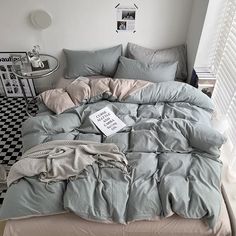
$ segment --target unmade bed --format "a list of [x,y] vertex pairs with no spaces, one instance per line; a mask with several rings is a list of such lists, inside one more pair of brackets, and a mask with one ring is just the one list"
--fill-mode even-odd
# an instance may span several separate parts
[[[36,227],[42,225],[45,231],[54,220],[66,222],[80,235],[88,231],[92,234],[93,229],[97,235],[106,235],[114,227],[113,233],[117,235],[139,235],[143,233],[153,235],[160,231],[161,235],[170,235],[170,230],[175,235],[183,235],[196,230],[196,235],[230,235],[229,219],[222,198],[220,188],[220,177],[221,165],[219,148],[225,141],[224,137],[211,127],[211,114],[213,110],[211,100],[205,95],[187,84],[176,82],[153,83],[145,81],[103,78],[96,79],[81,77],[73,82],[63,93],[80,106],[75,104],[70,108],[59,102],[55,97],[61,90],[46,91],[41,97],[46,106],[58,113],[58,116],[41,105],[41,112],[35,117],[28,119],[23,126],[23,135],[24,155],[12,168],[8,177],[9,188],[0,213],[1,218],[10,219],[33,216],[41,216],[31,219],[11,220],[7,222],[4,235],[10,235],[17,227],[17,232],[31,229],[23,225],[30,221]],[[90,121],[89,116],[104,107],[108,107],[127,125],[121,131],[109,137],[105,137],[95,125]],[[69,170],[66,158],[73,163],[77,161],[82,163],[83,168],[75,166]],[[68,213],[55,216],[43,216],[66,212],[72,212],[78,216]],[[90,223],[78,217],[97,222]],[[49,224],[46,219],[51,219]]]
[[[221,192],[221,172],[220,149],[226,138],[213,128],[211,120],[214,109],[212,101],[205,94],[189,85],[174,80],[187,80],[186,49],[184,45],[169,49],[156,51],[128,43],[128,58],[121,56],[122,50],[121,45],[111,48],[93,52],[64,50],[67,60],[65,76],[70,82],[64,88],[48,90],[39,95],[39,114],[25,121],[22,128],[23,155],[18,162],[14,164],[9,173],[7,183],[9,187],[0,212],[1,224],[5,236],[52,235],[73,235],[77,236],[90,235],[96,236],[103,235],[219,235],[231,235],[229,218]],[[126,126],[112,136],[106,136],[88,117],[106,107],[113,112]],[[97,77],[87,77],[94,75],[104,75]]]

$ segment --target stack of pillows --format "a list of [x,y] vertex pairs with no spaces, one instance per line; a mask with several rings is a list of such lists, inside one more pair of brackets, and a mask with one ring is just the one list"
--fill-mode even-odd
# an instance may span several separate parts
[[143,80],[156,83],[176,80],[181,81],[186,81],[187,77],[186,54],[186,49],[185,45],[182,45],[166,49],[156,50],[145,48],[132,43],[128,43],[127,50],[127,57],[122,56],[122,44],[114,47],[96,51],[79,51],[64,49],[67,65],[64,76],[69,83],[64,88],[48,90],[40,94],[40,97],[44,103],[49,109],[58,114],[66,110],[75,106],[67,91],[74,84],[70,82],[80,77],[102,78],[107,77],[132,80]]
[[132,43],[128,43],[127,50],[127,57],[122,56],[122,44],[114,47],[96,51],[79,51],[64,49],[67,65],[64,75],[66,79],[75,79],[81,76],[102,76],[115,78],[145,80],[153,82],[157,82],[172,81],[176,80],[181,81],[186,81],[187,77],[186,49],[186,45],[182,45],[166,49],[156,50],[145,48]]

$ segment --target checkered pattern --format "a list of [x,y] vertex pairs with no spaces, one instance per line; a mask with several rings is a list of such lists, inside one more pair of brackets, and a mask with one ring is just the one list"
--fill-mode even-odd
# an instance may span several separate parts
[[[26,120],[28,116],[26,112],[26,106],[25,102],[23,98],[16,98],[0,97],[0,164],[9,167],[13,165],[17,161],[21,155],[22,142],[21,139],[21,128],[22,122]],[[29,108],[30,114],[36,114],[38,106],[34,105]],[[0,193],[0,204],[2,203],[6,190]]]

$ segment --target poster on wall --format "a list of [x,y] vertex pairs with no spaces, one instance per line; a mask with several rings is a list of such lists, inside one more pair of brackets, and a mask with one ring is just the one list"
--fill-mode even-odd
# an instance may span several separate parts
[[136,12],[137,8],[136,6],[132,7],[122,7],[118,5],[116,8],[117,8],[117,18],[116,31],[119,32],[126,32],[128,31],[135,32],[135,28]]
[[[12,71],[12,59],[14,60],[18,60],[26,56],[26,52],[0,52],[0,76],[3,88],[4,88],[5,95],[8,97],[23,97],[23,95],[19,82],[19,78],[17,78],[15,74]],[[22,83],[23,86],[27,97],[35,96],[35,90],[34,85],[32,80],[25,79],[21,79]],[[22,68],[18,68],[19,70]]]

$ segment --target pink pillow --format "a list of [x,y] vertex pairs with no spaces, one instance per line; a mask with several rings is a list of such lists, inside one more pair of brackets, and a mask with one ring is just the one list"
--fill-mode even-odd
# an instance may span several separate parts
[[66,110],[75,106],[75,105],[68,94],[64,89],[51,89],[53,90],[48,90],[40,94],[40,97],[43,101],[46,106],[51,110],[57,114],[59,114]]

